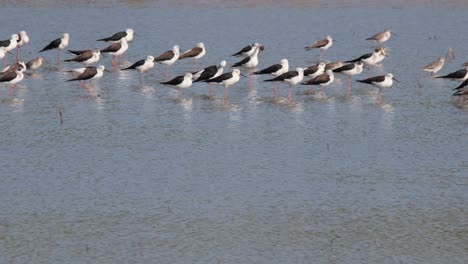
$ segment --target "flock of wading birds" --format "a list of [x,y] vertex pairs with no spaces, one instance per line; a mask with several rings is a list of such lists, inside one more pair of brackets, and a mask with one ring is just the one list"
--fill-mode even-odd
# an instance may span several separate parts
[[[323,88],[331,84],[335,79],[334,74],[339,73],[348,76],[347,95],[350,94],[352,76],[362,73],[363,69],[382,65],[380,64],[387,55],[387,49],[381,45],[394,34],[391,30],[387,29],[366,39],[380,44],[371,53],[365,54],[353,60],[332,62],[327,64],[321,62],[307,68],[297,68],[289,71],[289,64],[287,59],[282,59],[279,63],[258,71],[253,71],[259,65],[259,53],[264,50],[264,46],[258,43],[248,45],[232,56],[245,58],[231,66],[247,69],[249,73],[249,85],[252,80],[252,74],[259,75],[270,75],[274,78],[263,80],[267,82],[274,82],[274,98],[277,98],[277,91],[276,82],[289,83],[288,102],[292,100],[292,86],[298,84],[311,85],[311,93],[315,93],[313,86],[316,85],[320,86],[320,95],[323,96]],[[189,72],[168,81],[168,68],[177,61],[188,58],[193,58],[198,66],[198,60],[206,54],[204,43],[198,43],[195,47],[182,53],[177,45],[156,57],[150,56],[120,70],[136,70],[140,72],[140,83],[142,83],[143,73],[153,68],[155,63],[166,64],[166,81],[161,84],[174,86],[177,90],[180,98],[181,90],[191,87],[194,82],[205,82],[209,84],[208,96],[212,97],[211,84],[219,84],[225,86],[224,99],[226,103],[228,96],[228,87],[237,83],[242,75],[239,69],[235,68],[230,72],[223,73],[226,61],[222,61],[217,65],[213,65],[194,72]],[[128,42],[132,41],[134,33],[132,28],[98,40],[113,44],[103,49],[77,50],[67,50],[76,57],[63,61],[82,63],[85,67],[69,70],[75,77],[66,81],[80,81],[80,88],[83,81],[88,81],[86,86],[88,90],[92,87],[90,81],[102,77],[106,70],[104,65],[94,66],[89,66],[99,61],[101,53],[106,53],[112,55],[112,69],[118,70],[118,60],[128,49]],[[46,60],[40,56],[26,63],[19,59],[19,53],[23,46],[29,43],[29,37],[24,30],[18,34],[13,34],[10,39],[0,41],[0,59],[4,59],[4,67],[0,74],[0,83],[10,84],[10,96],[13,96],[13,89],[16,84],[23,80],[26,70],[37,71]],[[439,59],[421,68],[436,78],[445,78],[463,82],[453,90],[457,90],[453,95],[460,96],[460,102],[464,103],[464,97],[468,95],[468,62],[464,64],[465,68],[456,71],[443,76],[435,76],[443,67],[447,57],[440,57]],[[378,88],[377,103],[381,103],[382,89],[391,87],[396,80],[391,72],[384,75],[355,81],[372,85]],[[54,40],[38,52],[56,49],[58,51],[57,64],[61,64],[60,52],[68,47],[70,37],[68,33],[64,33],[62,37]],[[334,41],[331,35],[304,48],[307,50],[320,49],[320,62],[324,52],[332,46]],[[7,54],[12,52],[16,48],[16,63],[7,66]],[[448,59],[454,54],[449,52]],[[308,80],[303,79],[308,76]]]

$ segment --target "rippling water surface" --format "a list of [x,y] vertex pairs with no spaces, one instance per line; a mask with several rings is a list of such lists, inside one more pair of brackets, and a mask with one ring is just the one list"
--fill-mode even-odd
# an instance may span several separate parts
[[[200,64],[209,66],[227,58],[229,65],[239,60],[228,56],[249,43],[260,42],[265,45],[259,69],[288,58],[292,68],[309,65],[317,60],[318,51],[304,52],[303,47],[331,33],[338,41],[325,54],[326,60],[351,59],[368,52],[373,44],[362,40],[387,26],[400,35],[387,42],[391,51],[382,68],[372,69],[360,77],[392,72],[401,82],[384,91],[382,105],[375,104],[376,89],[353,82],[352,97],[345,97],[345,78],[326,89],[326,99],[300,94],[309,87],[294,87],[294,104],[273,103],[271,84],[262,82],[265,77],[255,77],[251,88],[245,78],[230,89],[229,105],[222,102],[222,88],[217,88],[214,101],[203,98],[208,88],[200,83],[183,92],[182,100],[175,100],[177,92],[157,83],[163,80],[164,67],[158,66],[145,75],[145,86],[139,86],[136,72],[110,72],[97,82],[89,95],[75,83],[64,83],[70,76],[62,71],[79,65],[47,65],[36,74],[25,79],[10,99],[7,86],[0,85],[0,263],[396,263],[468,263],[468,212],[467,107],[457,104],[451,94],[456,82],[429,79],[417,69],[444,54],[450,46],[456,49],[456,60],[440,72],[456,71],[468,56],[467,35],[452,26],[467,24],[466,10],[422,7],[396,8],[306,7],[302,8],[266,6],[250,7],[211,6],[193,9],[180,6],[137,5],[97,6],[44,6],[0,8],[1,37],[5,39],[14,32],[26,29],[31,39],[23,54],[24,59],[35,58],[37,51],[63,32],[70,32],[70,49],[81,49],[106,46],[94,40],[129,27],[138,32],[125,57],[126,64],[167,50],[177,43],[184,50],[203,40],[208,51]],[[170,72],[171,77],[195,68],[191,60],[175,63]],[[55,60],[55,51],[43,54],[50,62]],[[280,85],[280,97],[287,96],[287,86]],[[110,57],[100,61],[110,68]],[[63,110],[63,126],[58,112]],[[420,89],[415,79],[424,83]]]

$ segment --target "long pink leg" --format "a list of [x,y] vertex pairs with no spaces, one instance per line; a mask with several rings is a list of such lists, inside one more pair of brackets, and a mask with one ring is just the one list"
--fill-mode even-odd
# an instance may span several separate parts
[[142,83],[142,72],[140,72],[140,86]]
[[211,97],[212,95],[212,91],[211,84],[208,84],[209,86],[208,96]]
[[87,92],[89,96],[90,94],[90,90],[92,89],[91,80],[89,80],[87,86]]
[[291,102],[292,96],[292,85],[289,86],[288,97],[288,102]]
[[20,47],[18,46],[17,45],[16,54],[16,62],[20,61],[19,60],[19,51]]
[[314,93],[315,91],[313,85],[311,85],[310,89],[310,93]]
[[166,82],[168,79],[168,75],[169,65],[166,65],[166,69],[165,76]]
[[7,64],[7,61],[6,54],[4,58],[3,68],[6,68]]
[[277,97],[277,85],[275,81],[274,84],[274,97]]
[[377,101],[376,99],[377,103],[377,104],[381,104],[382,100],[381,91],[381,89],[380,89],[377,95]]
[[226,104],[228,97],[228,90],[227,86],[225,86],[224,97],[224,104]]
[[348,97],[350,95],[351,83],[351,77],[349,77],[348,81],[347,92]]
[[10,85],[10,89],[9,96],[12,97],[13,95],[13,91],[14,85]]
[[58,55],[57,60],[57,64],[60,64],[60,59],[61,61],[60,56],[60,49],[58,49]]

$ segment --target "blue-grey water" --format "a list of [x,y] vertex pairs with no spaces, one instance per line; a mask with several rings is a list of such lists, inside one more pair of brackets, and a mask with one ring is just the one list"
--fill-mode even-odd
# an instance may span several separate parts
[[[382,105],[375,102],[376,88],[354,82],[350,97],[345,97],[345,77],[326,88],[326,99],[299,94],[309,88],[295,86],[292,104],[273,103],[271,84],[262,82],[265,77],[254,77],[252,88],[245,78],[231,88],[227,106],[222,103],[223,88],[216,87],[216,100],[206,100],[207,85],[197,84],[182,93],[182,100],[175,100],[178,92],[157,83],[163,80],[164,67],[159,65],[145,75],[145,86],[139,86],[137,72],[113,72],[96,81],[89,95],[75,83],[65,83],[71,76],[63,71],[79,64],[55,65],[56,52],[42,53],[51,63],[23,81],[10,98],[7,85],[0,86],[0,263],[417,263],[468,263],[468,210],[467,107],[457,103],[450,90],[459,83],[429,78],[418,68],[445,54],[450,46],[456,50],[456,61],[447,64],[441,73],[455,72],[468,59],[467,34],[462,25],[468,24],[466,9],[423,6],[354,8],[347,6],[221,6],[184,7],[179,5],[119,4],[108,6],[58,5],[10,5],[0,9],[0,36],[4,39],[24,28],[32,38],[21,55],[26,60],[36,57],[37,51],[64,32],[70,32],[70,49],[102,48],[107,45],[94,41],[129,27],[138,33],[125,56],[125,65],[150,55],[157,55],[177,44],[185,51],[201,41],[207,46],[207,55],[200,60],[201,65],[212,65],[225,58],[231,64],[239,60],[228,56],[248,44],[258,41],[267,47],[260,57],[260,69],[288,57],[291,68],[310,65],[317,60],[318,51],[305,52],[303,47],[329,34],[338,40],[325,54],[325,60],[351,59],[368,52],[372,46],[365,38],[387,27],[399,34],[387,42],[390,54],[381,67],[361,74],[358,79],[391,71],[400,82],[384,91]],[[191,60],[177,62],[170,70],[171,78],[195,67]],[[279,96],[287,96],[287,86],[280,84]],[[99,61],[110,68],[110,56]]]

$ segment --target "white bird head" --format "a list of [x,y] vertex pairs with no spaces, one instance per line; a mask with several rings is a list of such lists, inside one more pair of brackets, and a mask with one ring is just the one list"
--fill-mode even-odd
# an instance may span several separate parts
[[204,44],[200,42],[201,43],[197,43],[196,46],[197,47],[204,49],[205,47],[205,45]]
[[441,62],[445,62],[446,58],[444,57],[439,57],[438,61],[439,60]]
[[224,59],[223,61],[221,61],[219,65],[221,66],[219,67],[225,67],[227,63]]
[[334,39],[329,35],[327,35],[326,38],[327,40],[331,41]]
[[363,67],[363,63],[360,61],[356,62],[355,65],[359,67]]
[[69,34],[67,33],[63,33],[62,37],[65,39],[69,39]]
[[94,54],[92,55],[96,55],[100,54],[100,49],[96,48],[94,49],[93,49],[92,53]]
[[299,74],[303,74],[304,70],[304,68],[296,68],[296,70]]
[[391,30],[387,28],[387,29],[384,30],[385,33],[391,33]]
[[19,36],[17,34],[13,34],[12,36],[11,34],[11,39],[17,41],[19,40]]
[[146,60],[150,62],[154,61],[154,56],[149,55],[149,57],[148,55]]
[[331,75],[333,75],[333,71],[332,70],[328,70],[327,69],[326,74]]
[[104,71],[105,70],[105,66],[103,65],[99,65],[97,69],[100,71]]
[[232,74],[235,76],[239,76],[240,74],[240,70],[236,68],[234,70],[233,68]]
[[387,73],[386,76],[387,77],[391,79],[393,79],[393,74],[391,73]]
[[172,49],[174,53],[179,53],[180,49],[178,45],[173,46],[173,49]]
[[134,33],[133,29],[129,28],[127,30],[126,28],[126,33],[129,35],[133,35]]
[[192,73],[188,73],[190,72],[186,73],[185,72],[184,78],[186,79],[190,79],[191,80],[193,76]]
[[320,62],[318,65],[318,68],[323,69],[325,68],[326,64],[324,62]]
[[26,36],[27,36],[27,35],[26,31],[22,31],[18,34],[20,35],[22,39]]

